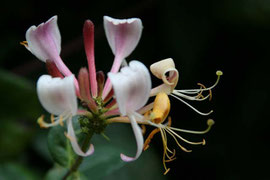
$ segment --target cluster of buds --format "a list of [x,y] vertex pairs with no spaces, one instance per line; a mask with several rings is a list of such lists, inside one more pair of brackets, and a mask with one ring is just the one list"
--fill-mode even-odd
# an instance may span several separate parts
[[[212,98],[212,94],[211,90],[216,86],[222,74],[222,71],[217,71],[217,80],[215,84],[208,88],[199,83],[199,89],[175,90],[179,76],[178,71],[175,67],[174,61],[170,58],[155,63],[149,68],[153,75],[162,80],[162,84],[156,87],[152,88],[151,77],[148,68],[142,63],[136,60],[127,63],[125,59],[130,55],[137,45],[140,39],[142,31],[142,24],[141,20],[137,18],[123,19],[115,19],[104,15],[104,25],[106,36],[112,51],[115,56],[111,70],[107,75],[107,79],[102,71],[96,72],[94,52],[94,25],[90,20],[86,20],[83,29],[84,44],[86,56],[88,64],[88,68],[81,68],[78,74],[77,78],[64,63],[60,56],[61,48],[61,37],[57,22],[57,16],[54,16],[46,22],[39,25],[30,27],[26,33],[26,41],[21,42],[28,50],[40,60],[46,63],[49,75],[42,75],[37,82],[37,94],[42,105],[51,115],[51,122],[46,122],[43,115],[38,120],[40,127],[46,128],[58,125],[63,125],[66,121],[67,129],[66,136],[70,141],[74,151],[80,156],[90,156],[94,151],[94,146],[91,144],[87,150],[83,151],[79,145],[74,130],[72,120],[72,116],[79,116],[78,120],[80,124],[82,132],[89,133],[102,134],[107,126],[112,123],[130,123],[132,127],[137,143],[137,150],[136,155],[132,157],[122,154],[120,156],[122,160],[128,162],[136,160],[141,154],[143,150],[147,149],[151,140],[156,133],[160,132],[162,139],[164,151],[163,156],[163,163],[165,170],[165,175],[169,170],[165,164],[175,159],[175,150],[168,148],[167,134],[173,137],[178,146],[184,151],[191,152],[178,141],[194,145],[205,145],[205,140],[198,142],[192,142],[183,138],[179,133],[203,134],[209,131],[214,121],[208,118],[206,131],[194,131],[176,128],[171,126],[171,119],[168,115],[171,107],[169,95],[181,101],[198,113],[202,115],[208,115],[213,112],[205,113],[200,112],[183,99],[194,101],[201,101]],[[144,141],[145,125],[151,126],[155,128]],[[154,101],[148,98],[155,97]]]

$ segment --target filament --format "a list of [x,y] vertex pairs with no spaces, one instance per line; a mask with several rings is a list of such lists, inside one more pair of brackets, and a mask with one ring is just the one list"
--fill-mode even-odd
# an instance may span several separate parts
[[168,129],[170,129],[176,131],[187,133],[194,134],[204,134],[210,131],[210,130],[212,126],[213,124],[214,126],[214,121],[211,119],[210,118],[207,122],[207,124],[208,126],[206,130],[202,131],[197,131],[182,129],[180,129],[172,127],[168,127]]
[[220,76],[224,74],[223,73],[222,71],[218,71],[216,72],[217,78],[217,79],[215,83],[213,83],[215,84],[209,87],[204,89],[194,89],[180,90],[175,90],[182,93],[192,94],[197,93],[201,91],[205,91],[213,89],[218,83],[220,79]]
[[170,95],[179,100],[188,106],[193,110],[199,114],[205,116],[206,116],[212,113],[213,111],[212,109],[210,112],[206,113],[201,112],[189,104],[185,101],[178,97],[172,94],[170,94]]

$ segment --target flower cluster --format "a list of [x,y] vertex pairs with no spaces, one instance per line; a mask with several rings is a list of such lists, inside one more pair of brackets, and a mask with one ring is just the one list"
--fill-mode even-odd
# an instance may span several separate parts
[[[58,125],[63,125],[66,120],[67,128],[66,136],[70,141],[74,151],[80,156],[90,156],[94,151],[94,147],[92,143],[86,151],[82,150],[78,143],[73,127],[72,117],[78,115],[80,116],[79,120],[82,132],[99,134],[104,132],[106,126],[112,123],[130,123],[132,127],[137,143],[137,154],[133,157],[122,154],[120,156],[122,160],[127,162],[136,160],[140,155],[142,151],[147,149],[151,140],[156,133],[160,132],[162,139],[164,151],[163,156],[163,163],[166,174],[170,169],[166,167],[166,163],[175,159],[175,150],[168,148],[167,134],[173,137],[178,146],[184,151],[191,152],[178,142],[180,140],[186,143],[196,145],[205,143],[204,139],[200,142],[192,142],[185,139],[179,135],[180,132],[184,133],[203,134],[209,131],[214,122],[211,118],[207,122],[208,126],[206,130],[202,131],[193,131],[171,127],[171,119],[168,115],[170,111],[170,101],[168,95],[178,99],[190,107],[195,111],[202,115],[209,115],[212,111],[208,113],[202,113],[183,100],[202,101],[212,97],[211,91],[217,84],[222,73],[221,71],[217,71],[217,80],[215,84],[208,88],[199,83],[199,89],[179,90],[175,89],[179,76],[173,60],[171,58],[163,60],[151,65],[150,70],[154,76],[162,80],[163,83],[159,86],[152,88],[150,72],[145,65],[137,60],[133,60],[128,64],[125,59],[130,55],[137,45],[140,39],[142,31],[142,24],[141,20],[137,18],[123,19],[115,19],[104,15],[104,26],[107,39],[115,58],[107,79],[102,71],[96,72],[94,52],[94,25],[90,20],[86,20],[83,28],[84,46],[88,64],[88,68],[81,68],[77,77],[73,74],[65,64],[60,56],[61,48],[61,37],[57,22],[57,16],[54,16],[46,22],[39,25],[30,27],[26,33],[26,41],[21,42],[28,50],[40,60],[46,63],[49,75],[42,75],[37,82],[37,93],[42,106],[51,114],[51,122],[45,122],[43,115],[37,120],[42,129]],[[145,125],[149,125],[155,128],[144,141]],[[155,96],[154,102],[148,98]]]

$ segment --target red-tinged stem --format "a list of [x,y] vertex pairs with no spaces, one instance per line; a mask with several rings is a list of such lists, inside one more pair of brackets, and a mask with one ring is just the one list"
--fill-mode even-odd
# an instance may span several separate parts
[[92,97],[97,97],[97,89],[96,70],[95,66],[94,49],[94,25],[91,20],[86,20],[83,28],[84,44],[86,54],[88,63],[89,74],[90,82],[91,94],[92,92]]

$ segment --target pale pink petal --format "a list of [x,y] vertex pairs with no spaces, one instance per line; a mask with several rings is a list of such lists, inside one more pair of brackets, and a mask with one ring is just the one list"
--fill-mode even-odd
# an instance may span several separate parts
[[51,76],[47,75],[42,75],[39,79],[37,83],[37,91],[38,97],[42,105],[49,113],[57,115],[60,115],[64,113],[68,113],[74,115],[77,113],[78,106],[77,104],[77,100],[74,83],[74,77],[73,75],[63,78],[64,79],[58,78],[52,78]]
[[[138,43],[140,39],[142,31],[142,23],[140,19],[139,18],[121,19],[116,19],[106,16],[104,16],[104,25],[106,36],[113,53],[122,57],[121,61],[126,57],[134,50]],[[122,64],[120,63],[119,67]]]
[[92,96],[95,97],[97,96],[97,87],[96,70],[95,66],[94,49],[94,25],[91,20],[86,20],[83,29],[84,41],[84,45],[87,58],[88,62],[89,75],[90,79],[90,85]]
[[[104,16],[104,25],[106,36],[113,53],[114,53],[115,57],[112,67],[110,71],[111,72],[113,73],[118,72],[123,60],[129,55],[130,55],[137,45],[140,39],[143,27],[142,24],[141,20],[139,18],[121,19],[116,19],[106,16]],[[109,79],[107,79],[107,80],[104,87],[103,95],[102,96],[104,100],[112,87],[111,83]]]
[[121,159],[124,161],[128,162],[136,160],[141,154],[142,153],[144,141],[141,129],[138,124],[137,125],[136,119],[144,119],[142,118],[144,117],[137,113],[135,115],[135,113],[133,114],[129,114],[128,116],[130,120],[133,131],[136,139],[137,147],[137,151],[135,157],[130,157],[123,154],[120,154]]
[[120,72],[115,74],[113,73],[108,73],[108,75],[112,83],[115,95],[120,112],[123,115],[128,115],[126,114],[132,112],[136,111],[145,105],[149,97],[151,88],[151,80],[149,72],[147,68],[141,62],[137,61],[131,61],[128,66],[122,68]]
[[72,118],[69,119],[67,121],[68,136],[70,139],[70,141],[73,149],[75,153],[79,155],[80,156],[88,156],[94,153],[94,147],[91,143],[89,149],[85,152],[83,152],[78,144],[76,136],[74,132],[74,130],[72,122]]
[[59,55],[60,55],[61,47],[61,38],[59,30],[57,23],[57,16],[54,16],[46,22],[45,23],[41,23],[38,27],[34,26],[32,26],[27,30],[26,35],[26,40],[28,44],[27,49],[39,59],[44,62],[46,62],[46,60],[50,60],[54,61],[54,62],[60,71],[66,76],[73,74],[70,71],[63,62]]

